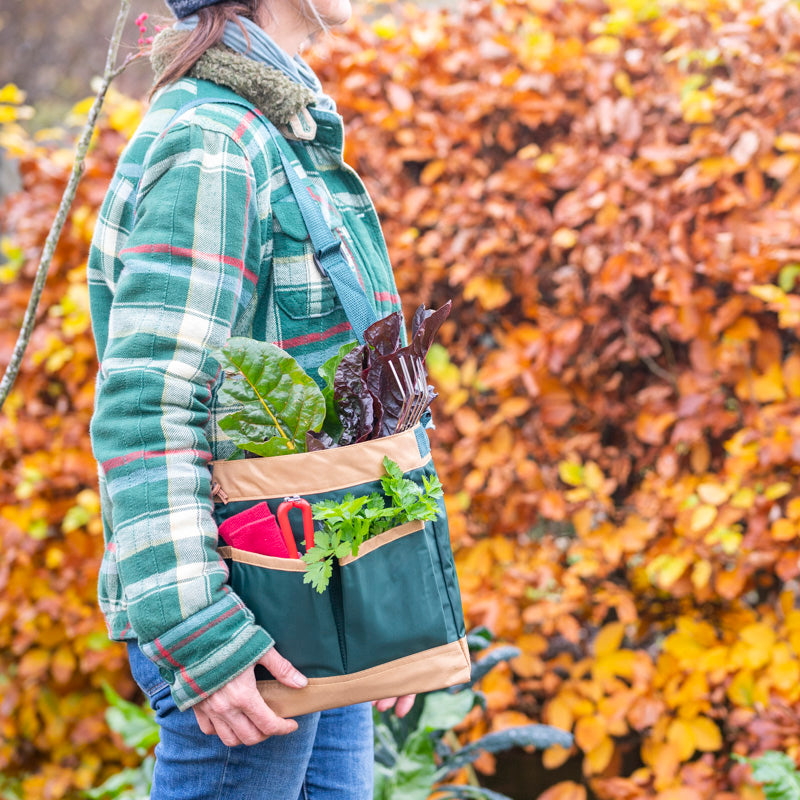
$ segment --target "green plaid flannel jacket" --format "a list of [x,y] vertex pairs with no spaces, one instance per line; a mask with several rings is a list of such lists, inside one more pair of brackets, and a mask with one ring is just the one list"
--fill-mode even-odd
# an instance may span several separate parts
[[[246,669],[270,648],[272,640],[226,583],[227,569],[217,553],[217,530],[212,518],[209,461],[230,457],[236,449],[216,423],[228,410],[216,401],[223,374],[210,352],[232,336],[248,336],[284,347],[316,379],[318,366],[354,335],[329,280],[320,274],[298,209],[265,126],[252,112],[239,106],[208,102],[173,119],[175,111],[198,96],[236,96],[227,89],[188,77],[160,91],[120,159],[97,222],[88,267],[92,322],[100,364],[90,438],[99,469],[105,548],[99,579],[99,598],[112,640],[136,639],[145,654],[157,664],[180,709],[188,708]],[[290,141],[299,168],[381,317],[399,308],[399,301],[377,215],[360,179],[343,161],[343,128],[340,116],[309,107],[318,130],[313,141]]]

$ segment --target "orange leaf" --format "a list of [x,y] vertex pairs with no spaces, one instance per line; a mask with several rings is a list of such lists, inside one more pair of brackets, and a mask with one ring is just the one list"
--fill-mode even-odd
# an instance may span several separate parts
[[564,764],[569,758],[572,753],[571,748],[565,748],[559,745],[552,745],[543,752],[542,757],[542,762],[546,769],[556,769]]
[[598,747],[607,737],[607,730],[605,720],[598,716],[594,715],[592,716],[582,717],[576,722],[574,735],[576,743],[586,754]]
[[539,795],[538,800],[586,800],[587,796],[586,789],[582,786],[571,781],[565,781],[557,784]]

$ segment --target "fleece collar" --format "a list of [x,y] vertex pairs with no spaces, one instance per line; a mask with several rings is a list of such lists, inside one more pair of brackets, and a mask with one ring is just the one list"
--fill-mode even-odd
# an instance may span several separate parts
[[[305,114],[304,109],[315,101],[314,92],[292,80],[283,72],[275,68],[252,60],[223,45],[217,45],[207,50],[188,73],[190,77],[205,80],[227,87],[257,107],[270,121],[279,126],[286,126],[299,114]],[[153,41],[150,59],[157,79],[180,49],[190,33],[169,28],[160,32]]]

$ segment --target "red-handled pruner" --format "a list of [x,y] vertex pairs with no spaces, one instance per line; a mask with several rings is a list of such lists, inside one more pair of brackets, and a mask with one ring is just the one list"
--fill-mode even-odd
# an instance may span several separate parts
[[302,513],[305,544],[307,553],[314,545],[314,535],[312,509],[308,501],[297,495],[284,498],[277,510],[277,518],[281,533],[287,546],[291,558],[300,558],[296,546],[294,537],[288,517],[289,511],[293,509],[300,509]]

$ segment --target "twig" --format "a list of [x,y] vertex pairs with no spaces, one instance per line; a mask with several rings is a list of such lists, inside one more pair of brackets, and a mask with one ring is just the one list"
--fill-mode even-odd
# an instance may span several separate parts
[[125,23],[129,13],[132,0],[120,0],[120,7],[111,38],[102,79],[80,138],[77,144],[71,173],[54,220],[44,244],[29,300],[18,339],[0,386],[0,411],[3,406],[19,373],[23,357],[31,338],[38,307],[51,263],[59,238],[75,196],[78,184],[84,172],[86,156],[106,94],[111,83],[124,69],[131,59],[127,59],[117,67],[117,57]]

